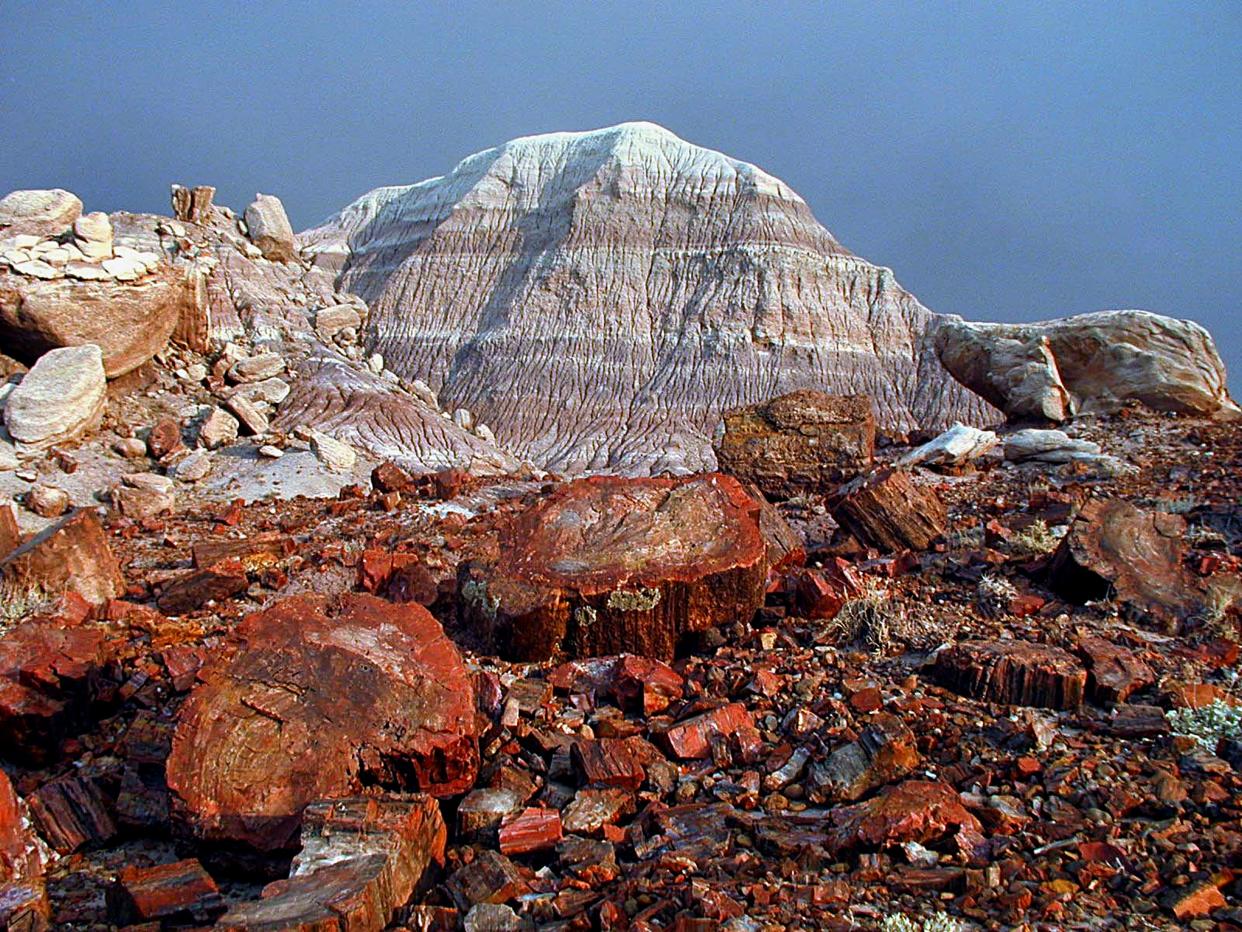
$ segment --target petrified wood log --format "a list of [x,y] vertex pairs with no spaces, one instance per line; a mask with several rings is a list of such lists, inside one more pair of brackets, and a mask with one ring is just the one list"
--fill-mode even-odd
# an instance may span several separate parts
[[1087,679],[1086,671],[1072,654],[1057,647],[1021,641],[998,640],[994,641],[968,641],[955,644],[938,652],[932,667],[933,676],[944,685],[959,693],[980,700],[1008,704],[1060,709],[1074,708],[1082,703]]
[[1089,682],[1092,698],[1101,703],[1123,703],[1132,693],[1155,682],[1155,673],[1143,660],[1131,651],[1096,635],[1082,634],[1078,641],[1078,652],[1085,662],[1089,671]]
[[880,848],[912,841],[925,844],[941,839],[952,831],[958,847],[965,853],[971,853],[983,843],[981,823],[964,807],[954,787],[940,781],[906,780],[863,802],[833,809],[830,814],[830,827],[827,846],[834,854],[857,848]]
[[290,597],[244,619],[221,651],[200,670],[200,681],[180,711],[166,770],[175,816],[200,838],[242,841],[269,852],[293,844],[304,807],[313,800],[351,795],[368,783],[453,796],[473,784],[478,758],[473,686],[457,650],[428,611],[415,604],[395,605],[368,595],[350,594],[333,599],[310,596]]
[[66,855],[90,844],[107,841],[116,834],[116,827],[103,794],[93,780],[69,774],[45,784],[28,797],[27,802],[34,822],[40,833],[59,854]]
[[1049,585],[1064,598],[1076,603],[1113,598],[1141,614],[1148,615],[1175,631],[1203,607],[1202,589],[1181,566],[1185,551],[1186,522],[1180,516],[1141,509],[1121,499],[1094,500],[1085,504],[1054,554],[1049,569]]
[[629,652],[670,660],[683,636],[735,620],[748,620],[761,605],[766,575],[766,546],[759,529],[759,506],[735,479],[715,474],[685,479],[629,479],[599,476],[564,484],[502,528],[495,560],[472,560],[459,570],[459,609],[463,620],[492,650],[515,660],[540,660],[562,653],[575,658]]
[[0,579],[17,588],[31,587],[54,593],[65,591],[76,592],[92,603],[100,603],[117,596],[126,588],[116,557],[112,552],[102,527],[94,511],[83,508],[74,512],[26,541],[0,561]]
[[82,724],[92,702],[99,698],[107,683],[102,671],[116,655],[115,643],[109,641],[107,628],[99,625],[84,625],[80,617],[61,613],[35,616],[8,631],[0,640],[0,757],[38,763],[55,757],[59,740]]
[[0,769],[0,886],[36,880],[41,877],[46,860],[44,848],[35,835],[28,818],[28,812],[22,800],[16,794],[6,773]]
[[944,531],[948,518],[944,504],[934,491],[913,483],[908,472],[885,468],[849,484],[841,489],[830,505],[833,516],[842,526],[863,542],[892,552],[906,549],[925,550]]
[[723,432],[714,446],[720,471],[756,485],[764,494],[784,499],[803,492],[829,493],[836,485],[871,467],[876,429],[869,395],[832,395],[805,388],[756,405],[727,411],[723,416]]
[[149,867],[126,866],[122,869],[117,879],[106,893],[109,918],[118,925],[125,926],[158,921],[162,926],[207,924],[226,909],[226,904],[214,880],[194,858],[177,862]]

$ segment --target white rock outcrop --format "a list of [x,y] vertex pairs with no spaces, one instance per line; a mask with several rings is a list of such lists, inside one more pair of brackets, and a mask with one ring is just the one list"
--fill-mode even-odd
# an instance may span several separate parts
[[30,189],[12,191],[0,199],[0,237],[7,237],[19,234],[27,234],[41,237],[58,236],[68,230],[79,216],[83,205],[78,197],[63,189]]
[[106,404],[106,379],[102,352],[96,344],[86,344],[52,350],[42,355],[8,397],[4,407],[4,421],[9,433],[20,446],[31,449],[41,449],[79,436],[99,424]]
[[448,411],[464,408],[493,429],[501,444],[538,466],[568,473],[602,470],[642,473],[705,469],[714,466],[710,435],[722,411],[804,387],[873,396],[880,424],[892,432],[995,420],[995,411],[949,378],[937,360],[930,339],[939,319],[895,282],[892,272],[851,254],[816,221],[806,203],[784,183],[752,165],[691,144],[650,123],[626,123],[605,130],[526,137],[467,158],[445,177],[370,192],[300,239],[304,257],[339,272],[338,289],[363,296],[369,307],[363,343],[403,379],[428,382]]
[[1033,324],[974,323],[955,318],[945,321],[936,329],[935,344],[940,361],[956,379],[991,402],[1014,420],[1034,419],[1060,422],[1080,413],[1103,413],[1117,410],[1128,401],[1136,401],[1156,410],[1201,414],[1239,413],[1228,393],[1225,368],[1210,334],[1196,323],[1136,310],[1098,312]]
[[296,256],[294,234],[282,202],[277,197],[260,193],[246,209],[244,217],[250,239],[259,249],[264,257],[274,261],[289,262]]

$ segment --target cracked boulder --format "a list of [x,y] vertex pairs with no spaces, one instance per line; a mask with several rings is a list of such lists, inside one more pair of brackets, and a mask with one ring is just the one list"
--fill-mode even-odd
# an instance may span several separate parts
[[180,711],[166,770],[176,819],[199,839],[243,842],[266,852],[294,846],[304,810],[311,801],[345,797],[372,785],[444,796],[462,793],[472,785],[479,764],[473,686],[458,651],[429,612],[417,604],[393,604],[367,594],[336,597],[300,596],[284,599],[244,619],[224,647],[199,672],[199,682]]
[[1142,310],[1103,311],[1033,324],[974,323],[948,317],[935,331],[935,348],[941,362],[953,377],[1016,420],[1064,421],[1077,414],[1115,411],[1134,400],[1152,409],[1204,415],[1237,414],[1239,409],[1229,397],[1225,368],[1209,332],[1192,321],[1173,319]]
[[759,527],[759,505],[735,479],[717,474],[677,480],[594,477],[565,484],[503,526],[493,553],[464,564],[459,572],[459,608],[464,624],[491,649],[514,660],[539,660],[554,656],[585,657],[629,653],[670,660],[683,637],[737,620],[748,620],[761,605],[766,579],[766,546]]
[[91,281],[59,280],[43,281],[22,276],[0,276],[0,342],[9,354],[31,364],[50,349],[87,344],[100,346],[106,378],[113,379],[135,370],[165,347],[182,317],[193,318],[202,296],[195,277],[168,266],[161,266],[156,272],[132,283],[111,280]]

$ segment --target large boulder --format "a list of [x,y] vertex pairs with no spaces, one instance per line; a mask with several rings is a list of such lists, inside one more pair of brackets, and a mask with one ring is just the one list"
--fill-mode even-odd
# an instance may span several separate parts
[[87,602],[98,604],[120,595],[126,588],[117,560],[108,543],[107,537],[94,511],[83,509],[75,511],[27,540],[7,555],[0,556],[0,580],[13,589],[55,594],[71,591],[81,595]]
[[51,350],[42,356],[9,395],[3,409],[5,425],[13,439],[26,449],[40,449],[72,439],[94,428],[101,420],[106,403],[106,377],[101,349],[95,344],[87,344]]
[[874,451],[875,427],[871,399],[864,395],[838,396],[804,388],[760,404],[726,411],[721,429],[717,431],[714,448],[720,470],[759,487],[765,495],[787,498],[801,492],[828,493],[842,482],[870,468]]
[[10,354],[30,363],[51,349],[93,343],[101,348],[106,377],[112,379],[136,369],[165,347],[183,315],[194,315],[200,291],[193,279],[170,266],[162,266],[154,273],[131,283],[110,280],[90,281],[58,280],[48,281],[16,276],[0,276],[0,342]]
[[258,193],[254,201],[246,208],[244,217],[251,241],[260,249],[265,258],[275,261],[289,262],[297,255],[294,234],[282,202],[275,196]]
[[1207,330],[1194,323],[1136,310],[1106,311],[1032,324],[971,323],[951,317],[935,330],[935,346],[941,362],[956,379],[1004,411],[1013,420],[1063,421],[1081,412],[1112,412],[1131,400],[1156,410],[1212,415],[1240,411],[1228,395],[1225,367]]
[[748,620],[761,605],[766,577],[766,544],[759,527],[759,505],[734,478],[716,474],[678,480],[592,477],[563,485],[509,522],[500,532],[496,554],[466,563],[459,571],[459,608],[466,624],[492,649],[511,659],[538,660],[561,654],[579,658],[628,652],[669,660],[683,636],[736,620]]
[[294,845],[304,808],[314,800],[346,797],[371,784],[451,796],[466,791],[475,779],[478,757],[473,685],[457,649],[426,610],[417,604],[394,604],[365,594],[334,597],[298,596],[282,600],[243,620],[223,648],[199,672],[199,682],[180,711],[166,768],[176,818],[200,839],[243,841],[265,852]]
[[81,200],[71,193],[62,189],[14,190],[0,199],[0,237],[28,234],[43,237],[56,237],[69,230],[80,215],[83,207]]

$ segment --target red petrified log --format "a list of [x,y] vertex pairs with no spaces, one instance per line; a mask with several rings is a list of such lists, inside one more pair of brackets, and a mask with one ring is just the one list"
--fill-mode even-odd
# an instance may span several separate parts
[[461,794],[472,784],[479,764],[473,686],[459,653],[438,624],[420,605],[395,605],[371,596],[351,594],[334,598],[304,596],[290,597],[244,619],[221,651],[200,670],[199,683],[180,710],[166,772],[176,814],[200,838],[241,840],[265,851],[291,846],[305,805],[313,800],[351,795],[367,784],[422,790],[437,795]]
[[833,516],[841,526],[863,542],[888,551],[925,550],[943,533],[948,520],[945,505],[933,490],[914,484],[908,472],[884,468],[844,486],[830,503]]
[[302,849],[293,862],[290,878],[266,886],[260,900],[235,906],[218,926],[229,929],[381,930],[390,924],[394,912],[408,901],[431,863],[443,864],[447,832],[436,799],[422,794],[391,795],[322,801],[309,805],[305,811],[301,836]]
[[32,588],[47,592],[74,591],[93,604],[98,604],[121,594],[125,588],[125,581],[95,512],[88,509],[77,510],[28,540],[6,556],[0,555],[0,579],[16,588]]
[[0,640],[0,756],[42,762],[55,754],[57,740],[79,724],[91,701],[97,697],[101,671],[107,662],[109,653],[106,628],[98,626],[84,626],[80,615],[71,612],[33,617],[7,632]]
[[246,589],[249,583],[245,566],[237,559],[225,559],[207,567],[191,570],[177,578],[166,586],[156,602],[160,610],[170,615],[179,615],[201,608],[208,602],[229,598]]
[[1151,668],[1131,651],[1094,635],[1081,635],[1078,641],[1078,651],[1085,661],[1089,671],[1089,684],[1093,699],[1103,703],[1122,703],[1134,692],[1155,682],[1155,675]]
[[1053,556],[1049,570],[1049,585],[1064,598],[1076,603],[1111,598],[1163,623],[1170,630],[1175,630],[1203,607],[1202,585],[1183,568],[1186,522],[1180,516],[1158,512],[1145,511],[1121,499],[1094,500],[1084,505]]
[[459,605],[463,618],[496,652],[519,661],[545,659],[562,652],[572,656],[598,656],[626,651],[669,660],[682,636],[736,620],[748,620],[761,605],[766,575],[766,547],[759,529],[759,506],[735,480],[718,474],[685,479],[633,479],[593,477],[564,484],[502,528],[496,558],[469,562],[459,572]]
[[563,837],[560,813],[554,809],[530,807],[506,817],[502,823],[499,832],[499,847],[502,854],[508,856],[544,850],[554,847]]
[[803,618],[828,620],[835,617],[847,601],[860,595],[864,589],[863,582],[846,560],[836,557],[829,560],[819,569],[804,569],[795,574],[794,604],[796,609]]
[[829,813],[830,829],[827,846],[834,854],[860,847],[879,848],[913,841],[922,844],[940,839],[956,828],[958,846],[969,853],[982,843],[982,825],[964,807],[956,791],[948,784],[937,781],[909,780],[884,790],[875,797],[860,803],[835,808]]
[[108,840],[116,834],[116,828],[102,793],[96,784],[88,779],[69,775],[45,784],[28,797],[27,801],[35,824],[41,834],[60,855],[70,854],[89,844]]
[[1087,676],[1085,670],[1073,655],[1057,647],[1021,641],[998,640],[960,642],[937,653],[931,672],[943,685],[972,698],[999,703],[1061,709],[1074,708],[1083,702]]
[[125,866],[106,895],[109,917],[112,922],[124,926],[157,921],[163,924],[186,924],[205,925],[225,910],[226,905],[215,882],[196,859],[187,860],[146,868]]
[[730,703],[716,709],[677,723],[663,734],[662,739],[668,750],[679,759],[699,759],[711,756],[711,740],[713,736],[728,737],[744,730],[753,729],[753,722],[750,714],[742,703]]
[[607,787],[618,787],[636,791],[645,780],[645,770],[642,762],[634,753],[628,739],[603,738],[575,741],[572,747],[572,758],[583,778],[584,784]]
[[7,775],[0,769],[0,886],[36,881],[42,876],[45,860],[44,856],[45,850],[30,827],[25,805],[15,792]]

